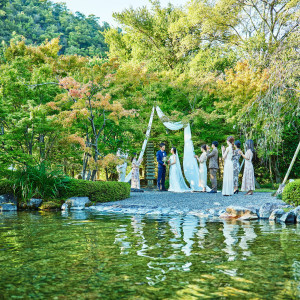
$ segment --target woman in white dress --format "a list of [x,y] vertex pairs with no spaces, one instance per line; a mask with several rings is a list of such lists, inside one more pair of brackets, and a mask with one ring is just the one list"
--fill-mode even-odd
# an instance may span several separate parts
[[202,189],[202,192],[206,192],[207,180],[207,167],[206,163],[207,159],[207,147],[205,144],[201,146],[201,149],[202,153],[200,157],[196,155],[195,156],[199,163],[199,187],[203,188]]
[[224,160],[223,184],[222,192],[223,196],[228,196],[233,195],[234,191],[233,172],[233,163],[232,159],[233,153],[234,138],[230,135],[227,139],[228,148],[227,146],[226,150],[224,146],[222,146],[222,156]]
[[172,154],[168,162],[170,167],[169,172],[169,187],[168,191],[172,192],[176,192],[180,193],[181,192],[189,192],[190,188],[186,185],[184,178],[182,174],[179,158],[177,151],[175,147],[171,147],[171,152]]

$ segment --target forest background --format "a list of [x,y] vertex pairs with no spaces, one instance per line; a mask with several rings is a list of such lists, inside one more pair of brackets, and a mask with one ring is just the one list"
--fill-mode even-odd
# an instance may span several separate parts
[[[113,28],[107,23],[100,24],[98,18],[92,15],[87,17],[80,13],[71,13],[64,4],[35,0],[0,0],[0,158],[2,176],[6,176],[6,170],[46,164],[49,169],[60,168],[67,175],[74,176],[82,172],[87,175],[89,180],[117,180],[116,165],[121,162],[115,156],[118,147],[131,153],[140,151],[152,107],[157,104],[171,119],[190,123],[196,152],[200,152],[200,145],[217,140],[224,145],[228,135],[233,135],[243,143],[247,139],[252,138],[256,144],[255,171],[257,180],[260,184],[273,186],[281,181],[288,167],[299,141],[299,69],[299,2],[294,0],[191,0],[183,7],[161,7],[159,1],[151,1],[151,8],[128,9],[114,15],[120,28]],[[183,131],[167,132],[156,116],[153,125],[151,138],[155,144],[165,140],[169,147],[175,145],[183,154]],[[300,164],[298,159],[289,177],[294,178],[299,176]]]

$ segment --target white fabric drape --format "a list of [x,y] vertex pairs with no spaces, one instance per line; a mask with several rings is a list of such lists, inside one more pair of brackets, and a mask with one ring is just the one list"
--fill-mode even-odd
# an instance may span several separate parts
[[195,155],[194,148],[192,140],[190,125],[189,123],[184,129],[184,154],[183,163],[184,173],[187,180],[190,184],[191,189],[194,191],[199,191],[203,190],[199,187],[199,167],[196,158],[193,156]]
[[184,126],[182,122],[170,122],[168,119],[158,106],[157,105],[156,110],[158,115],[161,121],[163,122],[164,126],[171,130],[179,130],[183,128]]
[[[141,151],[139,155],[139,160],[141,160],[144,154],[147,144],[148,140],[150,136],[153,120],[154,117],[155,107],[153,107],[151,113],[147,129],[145,139],[143,143]],[[132,173],[132,169],[129,174],[126,176],[125,181],[125,182],[129,182],[131,179]]]

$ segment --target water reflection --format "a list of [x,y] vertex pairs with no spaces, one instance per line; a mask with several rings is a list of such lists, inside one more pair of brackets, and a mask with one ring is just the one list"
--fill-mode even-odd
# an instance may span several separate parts
[[[147,217],[140,215],[130,216],[130,224],[127,225],[121,224],[115,230],[115,238],[114,243],[119,246],[121,255],[135,255],[149,258],[151,260],[146,264],[151,275],[145,275],[149,285],[154,285],[165,280],[168,273],[175,270],[183,272],[191,271],[194,261],[187,259],[196,254],[199,258],[198,262],[207,263],[211,262],[206,259],[205,255],[199,256],[199,249],[209,248],[212,241],[215,246],[215,251],[223,251],[227,261],[245,260],[252,255],[251,245],[257,237],[255,230],[256,223],[225,220],[217,222],[213,222],[205,218],[200,218],[194,215],[178,216],[173,216],[169,218],[157,219]],[[232,268],[219,271],[230,276],[236,276],[238,269]],[[272,230],[269,223],[264,222],[260,222],[261,228],[264,232]]]
[[49,294],[56,295],[58,299],[80,298],[93,299],[141,299],[191,299],[198,298],[223,299],[227,297],[239,299],[295,299],[300,293],[300,258],[299,243],[300,229],[298,225],[287,226],[266,221],[243,222],[223,220],[217,221],[192,215],[166,216],[127,215],[91,213],[85,210],[58,213],[44,212],[29,213],[25,212],[0,215],[0,262],[2,271],[0,278],[0,290],[5,292],[4,298],[20,298],[33,292],[33,298],[49,298]]

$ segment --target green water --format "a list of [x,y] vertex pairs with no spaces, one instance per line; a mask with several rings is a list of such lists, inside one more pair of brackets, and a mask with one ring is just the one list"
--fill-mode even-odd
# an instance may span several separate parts
[[289,226],[260,221],[254,222],[218,222],[192,216],[154,217],[92,214],[83,211],[71,213],[31,213],[25,212],[0,215],[0,299],[183,299],[298,299],[300,295],[300,225]]

